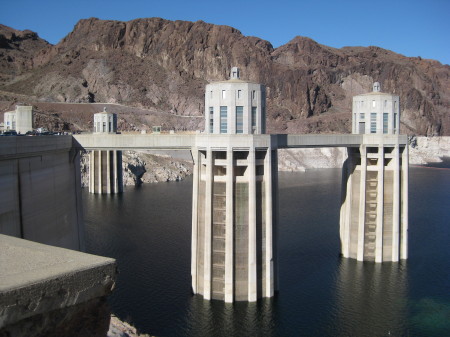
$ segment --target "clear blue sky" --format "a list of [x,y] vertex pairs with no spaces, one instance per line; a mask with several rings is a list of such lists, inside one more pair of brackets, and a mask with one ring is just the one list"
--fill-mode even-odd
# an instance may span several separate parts
[[3,0],[0,9],[0,23],[21,30],[29,28],[54,45],[70,32],[79,19],[93,17],[104,19],[129,21],[136,18],[151,17],[160,17],[171,20],[203,21],[211,23],[227,25],[237,28],[245,35],[256,36],[269,41],[276,47],[286,43],[298,35],[310,37],[320,43],[334,47],[375,45],[404,55],[435,59],[445,64],[450,64],[450,0],[381,0],[377,1],[355,0],[274,0],[270,1],[236,0],[222,1],[212,0],[186,1],[174,0],[71,0]]

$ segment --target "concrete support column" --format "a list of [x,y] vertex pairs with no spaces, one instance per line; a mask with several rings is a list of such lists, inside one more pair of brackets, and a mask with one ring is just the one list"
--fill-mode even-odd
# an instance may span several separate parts
[[393,179],[393,217],[392,240],[392,261],[396,263],[399,259],[399,244],[400,238],[399,234],[400,226],[400,202],[401,198],[400,183],[400,178],[401,174],[400,167],[400,159],[399,146],[395,145],[393,152],[393,161],[394,166]]
[[84,223],[83,212],[83,206],[81,192],[81,171],[80,162],[81,164],[80,156],[80,152],[76,151],[75,155],[72,160],[74,169],[74,188],[75,194],[76,214],[76,218],[78,234],[79,250],[83,252],[85,251]]
[[[120,193],[123,191],[122,180],[122,168],[121,151],[113,150],[103,151],[105,150],[92,150],[89,155],[89,193],[106,194]],[[102,167],[102,161],[104,161],[104,167]]]
[[197,284],[197,246],[198,224],[198,188],[201,165],[200,159],[199,157],[200,153],[197,148],[192,148],[191,153],[193,160],[193,186],[192,209],[192,217],[191,256],[191,268],[192,290],[194,294],[198,293]]
[[123,176],[122,157],[122,151],[117,151],[116,155],[117,163],[116,168],[117,166],[117,172],[116,179],[118,188],[116,193],[122,193],[123,191]]
[[226,171],[226,216],[225,239],[225,275],[224,294],[225,302],[232,303],[234,290],[233,287],[234,282],[233,269],[234,262],[233,249],[233,229],[234,215],[233,208],[234,210],[233,199],[234,177],[234,168],[233,151],[231,147],[227,148]]
[[111,164],[110,156],[110,152],[112,152],[108,150],[107,152],[106,150],[106,173],[105,171],[106,177],[106,192],[107,194],[111,194],[111,167],[110,162]]
[[212,207],[213,185],[213,167],[214,163],[213,152],[210,147],[207,149],[206,168],[206,180],[205,203],[205,220],[204,263],[204,299],[209,300],[211,299],[211,278],[212,262],[211,260],[212,256]]
[[279,212],[279,201],[278,178],[278,154],[277,150],[271,151],[272,161],[272,189],[270,192],[272,195],[272,259],[272,265],[273,275],[272,273],[273,281],[273,291],[275,292],[279,290],[278,279],[278,234]]
[[97,181],[97,189],[98,187],[97,193],[102,193],[102,151],[97,151],[98,159],[98,173],[96,181]]
[[358,231],[357,261],[364,261],[364,245],[365,223],[365,217],[366,209],[365,205],[366,201],[366,186],[367,164],[367,150],[365,145],[361,145],[360,148],[361,161],[360,188],[359,212]]
[[91,193],[95,193],[94,190],[94,184],[95,160],[95,151],[90,151],[89,156],[89,192]]
[[351,210],[352,191],[352,187],[353,175],[351,174],[354,167],[354,159],[355,153],[349,148],[347,148],[348,157],[346,162],[343,167],[342,174],[342,191],[346,190],[345,191],[342,196],[341,201],[340,233],[341,237],[341,252],[344,258],[348,258],[350,255],[350,232]]
[[114,179],[113,181],[114,185],[113,190],[114,188],[114,193],[118,193],[122,191],[119,190],[119,186],[118,165],[118,155],[119,155],[117,150],[114,150],[113,153],[113,175]]
[[265,256],[262,257],[265,259],[265,273],[264,277],[265,285],[265,290],[264,297],[270,297],[274,296],[274,276],[273,253],[273,207],[272,188],[273,190],[272,182],[273,178],[272,165],[272,152],[271,148],[268,148],[266,154],[264,162],[264,174],[265,196],[265,214],[262,215],[265,217]]
[[249,182],[249,219],[248,256],[248,301],[253,302],[257,300],[257,245],[256,236],[256,185],[255,150],[253,146],[249,151],[248,158]]
[[378,146],[378,156],[377,169],[378,173],[377,192],[377,216],[376,221],[375,256],[375,262],[383,262],[383,226],[384,204],[384,146]]
[[401,205],[401,232],[400,255],[400,259],[407,259],[408,257],[408,195],[409,171],[409,160],[408,147],[407,144],[404,148],[402,155],[402,161],[401,170],[402,174],[401,185],[401,196],[402,200]]
[[94,161],[93,159],[94,164],[92,172],[93,176],[93,193],[100,193],[99,190],[98,181],[99,163],[100,163],[99,156],[99,152],[95,150],[93,152],[92,150],[93,156]]

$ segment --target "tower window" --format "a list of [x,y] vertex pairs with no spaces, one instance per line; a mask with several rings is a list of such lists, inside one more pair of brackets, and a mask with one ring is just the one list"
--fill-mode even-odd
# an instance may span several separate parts
[[376,102],[374,99],[372,102],[372,106],[375,107],[376,107]]
[[383,113],[383,134],[387,134],[388,132],[388,113]]
[[220,133],[227,133],[227,107],[225,106],[221,106],[220,109]]
[[238,99],[242,98],[242,90],[237,90],[237,97]]
[[243,106],[236,106],[236,133],[238,134],[242,134],[243,132]]
[[360,120],[364,120],[365,118],[365,114],[364,113],[360,113]]
[[222,99],[225,99],[226,97],[226,90],[222,90]]
[[375,113],[371,113],[371,115],[370,122],[371,120],[370,129],[370,133],[376,133],[377,124],[376,121],[377,114]]
[[256,92],[254,89],[252,92],[252,99],[254,100],[256,97]]
[[397,126],[397,113],[394,113],[394,119],[393,123],[394,122],[393,124],[394,132],[396,132]]
[[252,132],[254,133],[256,130],[256,122],[257,114],[256,116],[257,111],[257,107],[253,107],[251,108],[252,113],[251,118]]
[[214,109],[213,107],[209,107],[209,133],[213,133],[214,119]]

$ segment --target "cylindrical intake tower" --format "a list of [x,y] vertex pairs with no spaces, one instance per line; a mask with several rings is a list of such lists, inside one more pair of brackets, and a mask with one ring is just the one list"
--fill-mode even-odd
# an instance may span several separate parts
[[270,137],[258,135],[265,132],[265,89],[263,85],[243,81],[239,79],[239,68],[232,68],[230,81],[212,83],[206,86],[205,104],[206,134],[198,136],[196,146],[192,151],[194,162],[192,243],[192,287],[194,293],[203,295],[204,299],[218,299],[226,302],[241,301],[254,301],[262,297],[272,297],[276,288],[276,257],[275,253],[277,213],[277,151],[270,145]]

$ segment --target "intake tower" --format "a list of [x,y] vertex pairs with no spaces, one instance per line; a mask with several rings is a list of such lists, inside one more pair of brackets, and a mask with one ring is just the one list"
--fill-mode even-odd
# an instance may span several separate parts
[[209,137],[199,137],[192,151],[194,162],[192,235],[192,263],[191,268],[193,293],[202,294],[205,299],[218,299],[226,302],[241,301],[255,301],[259,298],[273,296],[276,288],[276,261],[275,250],[277,214],[277,149],[266,142],[262,145],[258,142],[257,135],[265,133],[265,89],[263,85],[240,80],[239,68],[232,68],[230,80],[208,84],[205,93],[205,130]]
[[[122,163],[122,151],[113,149],[109,150],[92,150],[89,155],[89,170],[89,192],[97,194],[114,194],[123,192]],[[104,107],[103,112],[94,114],[94,135],[97,137],[102,137],[106,134],[115,134],[117,130],[117,115],[113,113],[108,113]]]
[[347,147],[348,158],[343,167],[343,173],[340,234],[341,238],[342,255],[362,261],[368,260],[378,262],[391,261],[395,262],[407,258],[408,204],[408,145],[402,142],[397,137],[394,144],[386,135],[399,135],[399,97],[391,94],[381,93],[380,84],[376,82],[372,93],[355,96],[353,100],[353,134],[363,134],[363,141],[359,147]]

